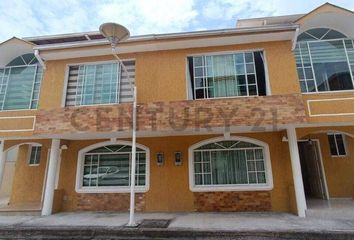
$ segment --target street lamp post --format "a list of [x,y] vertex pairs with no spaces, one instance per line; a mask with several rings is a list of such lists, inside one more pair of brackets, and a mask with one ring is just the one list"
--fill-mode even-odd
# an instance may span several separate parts
[[130,186],[130,208],[129,221],[127,225],[132,227],[137,226],[134,219],[135,203],[135,188],[136,154],[136,132],[137,110],[137,92],[136,87],[133,83],[129,73],[126,67],[116,53],[116,45],[121,41],[127,39],[130,35],[129,31],[124,26],[114,23],[103,23],[99,29],[102,35],[111,43],[113,57],[114,56],[122,66],[124,72],[127,74],[128,79],[131,84],[131,88],[133,95],[133,100],[132,119],[133,123],[132,130],[132,150]]

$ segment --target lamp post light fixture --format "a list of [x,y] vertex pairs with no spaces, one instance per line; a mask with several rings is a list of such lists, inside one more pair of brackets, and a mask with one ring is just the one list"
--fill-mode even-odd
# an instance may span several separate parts
[[135,202],[135,182],[136,160],[136,135],[137,101],[137,92],[136,87],[133,83],[129,73],[127,69],[122,61],[116,53],[116,47],[118,43],[125,40],[129,38],[130,34],[129,30],[123,26],[119,24],[113,23],[105,23],[100,26],[99,30],[102,35],[110,42],[113,56],[116,58],[122,67],[123,71],[127,74],[128,80],[131,84],[131,88],[133,95],[133,108],[132,112],[133,120],[132,118],[133,123],[132,132],[132,150],[130,186],[130,208],[129,221],[127,226],[133,227],[137,225],[134,220]]

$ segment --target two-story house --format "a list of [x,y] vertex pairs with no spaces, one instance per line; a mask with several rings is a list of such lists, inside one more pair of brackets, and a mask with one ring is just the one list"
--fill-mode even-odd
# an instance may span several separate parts
[[238,20],[236,28],[169,34],[133,36],[118,44],[117,51],[126,69],[112,56],[109,42],[98,32],[79,33],[25,38],[12,38],[0,44],[0,197],[3,211],[42,211],[44,215],[60,211],[126,211],[129,207],[129,195],[132,142],[132,84],[137,87],[137,97],[136,210],[147,212],[261,211],[292,212],[304,217],[308,199],[354,198],[354,12],[327,3],[306,14]]

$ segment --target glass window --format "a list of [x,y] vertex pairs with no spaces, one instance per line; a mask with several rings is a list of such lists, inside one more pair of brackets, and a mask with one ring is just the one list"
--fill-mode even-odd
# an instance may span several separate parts
[[350,90],[354,89],[354,55],[353,40],[348,39],[342,34],[333,30],[321,28],[322,29],[312,29],[301,34],[298,39],[298,43],[296,48],[294,51],[298,75],[300,83],[301,92],[314,92],[333,91]]
[[212,98],[238,96],[249,96],[266,95],[265,75],[263,58],[263,52],[243,52],[243,53],[197,56],[188,58],[189,64],[189,70],[194,99],[207,98]]
[[7,110],[30,109],[36,109],[38,105],[39,92],[43,74],[43,70],[34,56],[34,54],[26,54],[16,58],[9,63],[5,68],[0,69],[0,110]]
[[119,63],[103,63],[101,64],[87,64],[70,66],[69,73],[69,78],[67,90],[66,105],[69,106],[75,105],[76,106],[85,105],[104,104],[119,103],[121,99],[119,99],[121,87],[121,68]]
[[346,156],[346,151],[344,139],[345,139],[343,134],[328,134],[328,139],[330,147],[331,155],[334,156]]
[[29,157],[29,161],[28,159],[29,165],[39,165],[40,161],[41,153],[41,146],[30,146]]
[[[82,181],[82,187],[84,188],[91,187],[89,188],[112,187],[117,188],[130,186],[131,149],[131,146],[127,145],[108,145],[86,152],[83,156],[83,169],[81,177]],[[137,147],[136,154],[136,178],[135,182],[136,186],[146,186],[146,151]]]
[[231,140],[229,141],[219,141],[203,145],[197,148],[193,149],[193,166],[194,184],[196,187],[201,186],[210,186],[214,187],[223,186],[258,185],[267,185],[268,181],[265,158],[264,147],[244,141]]

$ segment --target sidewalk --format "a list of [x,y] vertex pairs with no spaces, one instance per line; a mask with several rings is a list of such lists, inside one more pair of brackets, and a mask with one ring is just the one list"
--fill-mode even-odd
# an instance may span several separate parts
[[307,239],[354,239],[354,215],[338,216],[334,216],[330,218],[320,218],[314,217],[300,218],[290,214],[278,213],[175,213],[171,214],[165,213],[142,213],[136,214],[136,219],[139,224],[145,219],[152,219],[169,220],[171,224],[166,228],[159,228],[155,226],[154,228],[145,227],[129,228],[125,227],[129,217],[127,213],[113,213],[82,212],[78,213],[61,213],[45,217],[33,216],[0,216],[0,238],[13,237],[29,239],[47,238],[70,239],[153,239],[157,238],[162,239],[198,239],[206,237],[210,239]]

